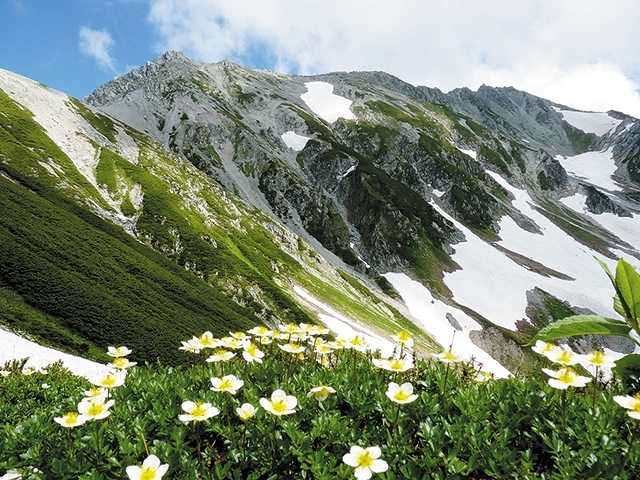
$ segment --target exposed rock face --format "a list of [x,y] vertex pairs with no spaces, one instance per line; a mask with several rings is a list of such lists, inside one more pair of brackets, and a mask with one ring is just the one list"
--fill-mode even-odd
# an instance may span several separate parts
[[[538,227],[511,205],[513,198],[489,173],[494,171],[514,185],[553,201],[576,192],[579,187],[556,158],[577,153],[579,148],[613,148],[632,182],[638,150],[634,138],[637,127],[625,129],[626,140],[618,146],[611,136],[594,143],[592,137],[567,124],[559,110],[562,106],[511,88],[481,87],[476,93],[463,87],[446,94],[436,89],[413,86],[382,72],[333,73],[311,77],[289,76],[263,71],[253,71],[228,61],[212,64],[196,63],[176,51],[167,54],[99,88],[85,99],[91,105],[151,135],[251,203],[263,209],[300,234],[312,238],[357,269],[374,274],[391,270],[412,271],[432,286],[439,283],[443,272],[457,268],[449,257],[457,243],[466,238],[434,205],[484,238],[498,240],[501,217],[508,215],[527,231],[539,231]],[[355,119],[340,118],[330,124],[301,99],[310,81],[330,82],[336,95],[349,99]],[[623,214],[638,200],[630,197],[621,202],[593,192],[588,195],[590,211]],[[281,136],[288,131],[311,138],[300,152],[287,147]],[[576,138],[584,140],[578,148]]]
[[589,211],[596,214],[611,213],[621,217],[632,217],[632,213],[627,210],[614,203],[609,196],[601,192],[593,186],[588,185],[583,187],[585,188],[587,194],[586,205]]

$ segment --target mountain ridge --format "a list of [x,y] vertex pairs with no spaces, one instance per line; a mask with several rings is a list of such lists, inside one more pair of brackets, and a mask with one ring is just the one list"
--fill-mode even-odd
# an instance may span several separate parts
[[[329,261],[313,274],[314,295],[325,290],[318,282],[326,282],[347,293],[350,302],[334,294],[324,297],[325,303],[343,302],[343,313],[356,315],[365,325],[372,314],[378,326],[385,313],[372,313],[381,300],[392,305],[380,289],[404,299],[406,316],[445,347],[459,326],[456,343],[470,354],[483,355],[480,343],[513,370],[528,355],[518,345],[534,326],[554,318],[537,295],[528,294],[538,288],[561,303],[605,314],[610,312],[606,280],[584,259],[593,253],[612,258],[623,254],[640,259],[634,237],[638,204],[636,120],[616,112],[597,117],[510,88],[457,89],[446,94],[436,89],[412,86],[384,72],[337,72],[306,77],[251,70],[227,60],[214,64],[195,63],[176,51],[167,54],[102,86],[81,103],[70,99],[63,103],[90,126],[71,126],[57,141],[79,148],[77,167],[99,193],[75,193],[99,206],[100,214],[126,226],[128,233],[211,284],[213,271],[207,271],[198,255],[220,247],[222,238],[208,233],[219,221],[236,233],[247,229],[245,218],[267,215],[258,223],[269,231],[252,256],[229,235],[223,241],[231,256],[250,266],[262,265],[273,271],[276,287],[291,292],[285,276],[275,271],[293,263],[272,248],[284,249],[307,271],[311,261]],[[247,300],[254,280],[232,276],[212,284],[230,294],[237,288]],[[330,122],[302,96],[314,95],[321,105],[351,102]],[[241,208],[229,200],[223,209],[209,210],[227,191],[236,193],[252,207]],[[608,165],[606,175],[567,170],[587,163]],[[578,128],[586,118],[610,128],[600,135]],[[477,337],[495,330],[503,343],[498,349]],[[288,132],[302,138],[301,147],[291,148],[284,135]],[[160,180],[142,181],[135,164]],[[409,300],[408,288],[421,289],[420,300]],[[331,86],[329,93],[312,93],[312,85]],[[224,220],[224,208],[239,212],[235,219]],[[566,259],[560,259],[551,245],[554,241]],[[513,358],[505,358],[505,351],[520,352]],[[504,302],[504,313],[496,313],[499,302]],[[90,139],[80,148],[76,138]],[[306,274],[292,273],[298,282]],[[604,227],[594,222],[607,218]],[[260,254],[272,261],[258,260]]]

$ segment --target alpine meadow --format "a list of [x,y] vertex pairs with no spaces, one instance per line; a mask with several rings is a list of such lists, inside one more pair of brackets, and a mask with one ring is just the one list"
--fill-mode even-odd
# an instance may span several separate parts
[[387,479],[640,479],[640,221],[640,120],[620,112],[585,112],[510,88],[455,89],[450,92],[410,84],[383,72],[337,72],[305,77],[251,69],[227,60],[210,65],[171,50],[148,64],[115,78],[81,100],[2,69],[0,77],[0,479]]

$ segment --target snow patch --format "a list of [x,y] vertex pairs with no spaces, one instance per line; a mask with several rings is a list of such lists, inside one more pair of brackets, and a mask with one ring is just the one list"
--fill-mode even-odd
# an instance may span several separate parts
[[[582,194],[578,193],[570,197],[561,198],[561,202],[568,207],[577,212],[588,216],[593,222],[597,223],[616,236],[622,241],[635,246],[640,236],[640,217],[636,216],[630,217],[620,217],[612,213],[593,214],[586,209],[586,196]],[[628,254],[620,253],[625,260],[631,262],[635,259],[629,258]]]
[[280,135],[282,139],[287,146],[295,151],[300,151],[304,148],[306,144],[310,139],[310,137],[306,137],[298,134],[292,131],[288,131]]
[[477,160],[477,155],[476,151],[468,149],[457,148],[459,149],[459,150],[469,156],[475,160]]
[[616,128],[623,121],[612,117],[608,113],[600,112],[588,112],[564,110],[556,107],[552,108],[561,114],[564,120],[571,125],[581,130],[586,133],[592,133],[598,136],[602,136]]
[[12,360],[19,360],[28,357],[26,365],[38,369],[59,361],[63,361],[63,366],[76,375],[83,376],[87,378],[107,372],[109,368],[105,365],[101,364],[86,359],[62,352],[43,346],[0,328],[0,366]]
[[606,150],[598,152],[588,152],[570,157],[557,156],[556,158],[567,172],[594,185],[609,191],[621,191],[620,186],[611,179],[617,168],[613,158],[612,147]]
[[324,82],[317,81],[313,82],[306,82],[305,85],[307,92],[299,96],[314,113],[330,123],[335,122],[338,118],[355,119],[355,115],[350,111],[351,101],[345,98],[333,94],[334,85]]
[[[482,330],[481,326],[474,320],[459,309],[449,306],[440,301],[433,298],[429,290],[420,283],[411,279],[407,275],[400,273],[387,273],[383,275],[399,293],[413,316],[422,323],[423,328],[439,343],[446,348],[450,345],[455,333],[455,337],[452,350],[468,360],[472,355],[476,361],[483,364],[483,371],[490,371],[497,377],[504,378],[509,376],[509,372],[486,352],[474,344],[469,337],[470,332],[476,330]],[[447,315],[453,316],[462,329],[457,331],[447,319]]]
[[320,301],[311,295],[310,293],[298,286],[294,286],[294,292],[305,300],[313,305],[319,310],[318,317],[330,330],[339,335],[350,336],[357,334],[363,336],[371,348],[375,350],[378,349],[383,356],[390,356],[393,352],[395,344],[370,330],[362,325],[346,317]]

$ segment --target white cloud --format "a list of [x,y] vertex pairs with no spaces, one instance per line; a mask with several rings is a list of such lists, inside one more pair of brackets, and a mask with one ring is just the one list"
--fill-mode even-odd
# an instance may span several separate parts
[[80,41],[80,49],[82,53],[95,59],[99,67],[113,71],[115,71],[115,61],[110,52],[110,48],[115,44],[111,36],[107,30],[94,30],[88,27],[82,26],[79,31]]
[[[640,30],[636,25],[640,12],[640,3],[635,0],[565,0],[558,2],[495,0],[403,0],[399,2],[376,0],[328,0],[302,3],[291,0],[151,0],[150,21],[155,25],[162,40],[158,50],[178,49],[195,59],[210,62],[230,58],[251,66],[287,72],[314,73],[342,70],[384,70],[409,82],[449,90],[463,85],[475,89],[483,83],[496,86],[513,86],[573,107],[591,110],[617,109],[640,117],[640,96],[637,91],[640,78]],[[256,52],[267,52],[266,60],[258,60]]]

